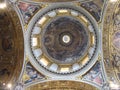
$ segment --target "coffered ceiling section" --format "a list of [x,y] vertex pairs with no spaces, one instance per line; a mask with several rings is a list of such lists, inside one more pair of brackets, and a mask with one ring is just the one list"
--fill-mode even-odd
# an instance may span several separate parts
[[6,82],[10,82],[9,81],[14,79],[14,80],[18,78],[18,76],[20,73],[22,66],[24,55],[23,34],[21,25],[18,17],[16,13],[10,5],[3,5],[5,6],[4,8],[0,8],[0,83]]

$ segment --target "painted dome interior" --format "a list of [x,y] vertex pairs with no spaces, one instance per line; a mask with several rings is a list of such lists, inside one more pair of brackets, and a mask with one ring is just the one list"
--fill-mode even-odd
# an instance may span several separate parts
[[120,0],[0,0],[0,90],[120,90]]

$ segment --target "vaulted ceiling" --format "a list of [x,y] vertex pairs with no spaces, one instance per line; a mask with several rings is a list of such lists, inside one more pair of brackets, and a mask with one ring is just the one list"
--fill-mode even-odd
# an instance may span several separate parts
[[98,89],[86,83],[86,84],[81,82],[67,81],[47,81],[49,82],[44,82],[39,84],[33,85],[35,86],[31,86],[27,88],[25,89],[27,90],[98,90]]
[[[87,90],[95,90],[100,89],[102,90],[116,89],[120,88],[119,84],[120,84],[120,0],[7,0],[1,0],[0,3],[0,89],[6,88],[5,84],[11,83],[11,84],[20,86],[24,86],[26,90]],[[20,85],[17,84],[20,83]]]
[[[0,84],[2,83],[6,83],[13,82],[17,80],[20,74],[20,70],[21,71],[24,59],[24,46],[23,33],[19,18],[18,17],[18,16],[15,11],[12,7],[8,5],[10,7],[5,9],[0,9]],[[14,16],[13,14],[14,12]]]

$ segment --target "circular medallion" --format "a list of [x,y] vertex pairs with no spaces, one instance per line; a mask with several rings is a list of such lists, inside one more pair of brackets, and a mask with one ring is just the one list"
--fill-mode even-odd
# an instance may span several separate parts
[[48,74],[57,74],[61,75],[73,73],[79,71],[79,74],[82,73],[86,72],[88,70],[95,64],[97,55],[98,45],[98,35],[97,28],[93,19],[88,13],[81,8],[76,7],[67,5],[66,4],[63,8],[61,4],[60,5],[52,7],[53,6],[48,7],[41,11],[37,13],[35,17],[31,20],[31,24],[28,31],[30,31],[29,34],[31,39],[30,43],[28,41],[28,47],[30,44],[31,49],[29,47],[28,50],[29,55],[32,64],[38,69],[38,71],[44,72]]

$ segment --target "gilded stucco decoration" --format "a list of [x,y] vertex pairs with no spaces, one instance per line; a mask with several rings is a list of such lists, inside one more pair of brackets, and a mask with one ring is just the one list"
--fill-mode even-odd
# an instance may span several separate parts
[[[15,81],[19,78],[20,72],[22,69],[23,62],[24,58],[24,42],[23,33],[20,21],[16,12],[13,7],[9,4],[7,2],[7,4],[9,8],[5,7],[7,8],[1,10],[0,8],[0,85],[3,83],[7,84],[7,83],[11,82],[12,83],[17,82]],[[0,87],[1,90],[2,86],[0,86]],[[13,14],[14,12],[14,16]]]
[[34,85],[27,88],[25,89],[28,90],[38,90],[38,88],[41,90],[99,90],[97,88],[90,85],[86,83],[86,84],[81,82],[67,81],[47,81],[49,82],[45,82]]
[[116,84],[120,85],[118,84],[120,81],[120,2],[119,0],[113,3],[109,2],[108,3],[108,4],[106,12],[104,19],[103,30],[103,51],[105,64],[105,68],[107,73],[108,79],[109,81],[115,84]]

